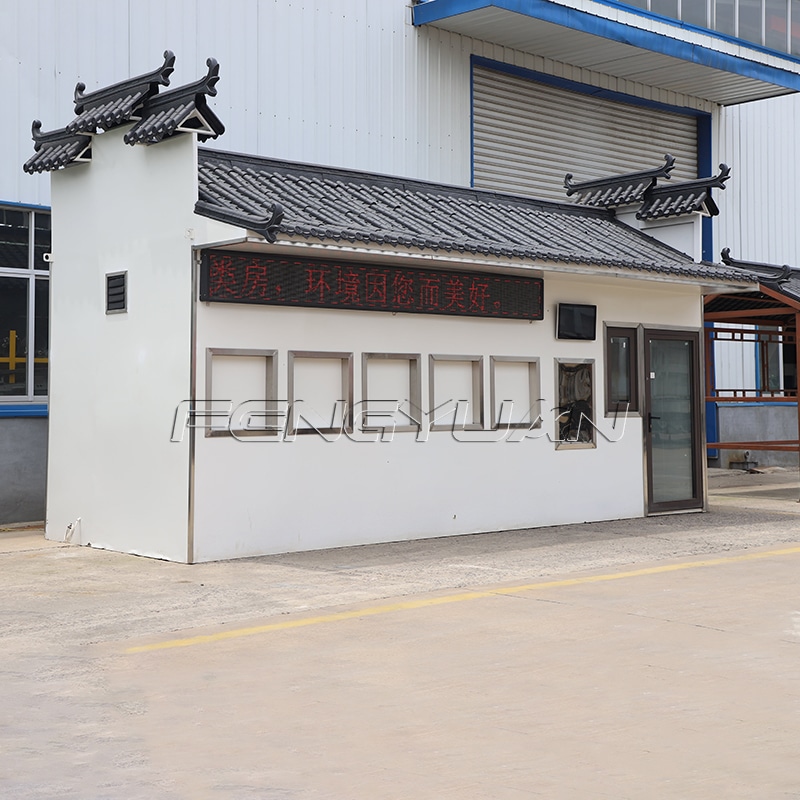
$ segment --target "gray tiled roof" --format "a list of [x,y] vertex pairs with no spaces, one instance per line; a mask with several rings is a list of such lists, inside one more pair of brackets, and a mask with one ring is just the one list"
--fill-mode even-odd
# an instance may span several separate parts
[[645,193],[648,189],[655,186],[659,177],[669,178],[675,164],[675,158],[667,153],[665,157],[665,164],[657,168],[638,172],[590,180],[578,183],[573,183],[573,176],[570,172],[565,176],[564,183],[567,196],[574,196],[576,202],[585,206],[609,208],[640,202],[644,199]]
[[161,67],[149,73],[123,81],[88,94],[84,94],[86,86],[82,83],[77,84],[74,97],[76,117],[66,127],[66,131],[71,134],[82,132],[93,133],[99,128],[106,130],[129,121],[140,104],[149,97],[157,93],[160,85],[169,86],[169,77],[174,70],[175,55],[167,49],[164,53],[164,62]]
[[262,233],[271,242],[279,234],[323,241],[384,244],[408,249],[480,254],[581,265],[598,265],[702,279],[748,281],[742,272],[715,265],[694,263],[689,257],[620,222],[609,211],[527,199],[497,193],[338,169],[311,166],[264,158],[199,149],[199,198],[196,213]]
[[87,94],[83,83],[78,83],[75,90],[75,118],[63,128],[44,134],[40,133],[41,122],[33,121],[33,136],[36,152],[22,167],[28,173],[55,170],[79,161],[91,161],[91,137],[98,134],[98,129],[106,130],[135,120],[134,125],[124,138],[128,144],[154,144],[178,132],[195,132],[201,141],[219,136],[226,128],[206,104],[205,95],[216,95],[215,86],[219,79],[219,66],[215,59],[207,59],[208,74],[196,82],[159,94],[159,87],[169,85],[169,78],[174,70],[175,55],[167,49],[162,67],[151,72]]
[[774,265],[765,263],[741,261],[731,258],[729,248],[724,248],[721,255],[723,263],[730,267],[744,271],[754,276],[759,283],[795,301],[800,303],[800,267],[785,265]]
[[696,212],[700,212],[710,216],[716,216],[720,211],[710,195],[713,187],[723,189],[730,176],[730,167],[721,163],[719,175],[671,185],[655,186],[646,191],[643,205],[636,215],[638,219],[646,220],[668,218]]
[[196,82],[148,98],[143,107],[138,113],[140,119],[125,136],[125,142],[129,144],[145,143],[150,144],[159,142],[180,130],[195,130],[201,142],[221,135],[226,128],[206,104],[205,95],[216,96],[215,84],[219,81],[219,63],[210,57],[207,61],[208,74]]
[[32,137],[34,141],[35,153],[26,162],[23,166],[24,171],[30,173],[54,170],[74,162],[87,160],[90,156],[91,136],[79,134],[71,136],[64,128],[44,133],[41,132],[42,123],[36,119],[32,126]]

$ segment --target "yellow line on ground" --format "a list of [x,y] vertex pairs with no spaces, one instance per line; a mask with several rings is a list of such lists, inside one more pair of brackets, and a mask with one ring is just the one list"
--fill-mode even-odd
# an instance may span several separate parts
[[235,629],[130,647],[124,652],[131,654],[199,645],[271,632],[279,631],[427,607],[532,591],[589,584],[743,562],[780,556],[800,554],[800,545],[787,548],[749,553],[740,555],[663,565],[627,571],[540,582],[498,589],[460,593],[361,608],[299,619],[291,619],[252,627]]

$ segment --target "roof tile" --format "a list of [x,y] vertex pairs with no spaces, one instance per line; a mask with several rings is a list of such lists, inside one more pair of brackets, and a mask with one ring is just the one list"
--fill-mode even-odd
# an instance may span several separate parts
[[199,197],[196,213],[256,231],[272,242],[280,235],[320,240],[372,243],[449,252],[482,254],[563,263],[605,266],[695,278],[747,282],[745,274],[721,266],[695,263],[690,257],[616,220],[609,211],[521,198],[516,196],[346,170],[305,165],[264,158],[199,149]]
[[644,220],[661,219],[699,212],[707,216],[717,216],[719,210],[711,195],[711,188],[725,189],[725,183],[730,177],[730,167],[720,163],[720,174],[713,176],[676,184],[650,187],[645,195],[644,203],[636,215],[638,219]]
[[177,132],[184,131],[196,131],[201,142],[221,135],[225,130],[224,126],[207,105],[205,99],[205,95],[216,96],[216,84],[219,79],[219,64],[214,58],[207,59],[208,72],[204,77],[195,82],[148,98],[139,113],[140,119],[125,136],[126,144],[151,144],[159,142]]
[[91,136],[79,134],[70,134],[64,129],[59,129],[44,133],[41,132],[42,123],[36,119],[32,125],[32,135],[35,152],[23,165],[24,171],[30,174],[58,169],[76,162],[86,161],[90,160],[91,144]]

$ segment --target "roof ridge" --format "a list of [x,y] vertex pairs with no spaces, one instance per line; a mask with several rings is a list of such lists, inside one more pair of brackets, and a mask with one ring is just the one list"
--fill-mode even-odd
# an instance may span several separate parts
[[[80,114],[85,110],[85,106],[103,102],[125,91],[133,91],[152,84],[168,86],[170,76],[174,70],[175,56],[171,50],[165,50],[163,55],[164,63],[159,67],[147,73],[121,81],[85,94],[86,85],[82,82],[77,82],[74,94],[75,114]],[[157,92],[157,87],[149,87]]]
[[654,186],[651,190],[651,195],[670,195],[686,189],[706,189],[715,188],[726,189],[725,183],[729,180],[731,169],[728,165],[722,163],[718,166],[720,170],[719,174],[673,184]]
[[587,190],[620,184],[627,184],[660,177],[671,179],[670,173],[674,169],[676,158],[668,154],[664,154],[665,164],[652,169],[594,179],[576,183],[572,181],[573,173],[567,173],[563,181],[567,196]]
[[143,111],[150,107],[168,103],[180,97],[188,97],[192,95],[203,95],[216,96],[217,92],[216,85],[220,79],[219,73],[220,65],[216,58],[210,57],[206,60],[207,70],[206,75],[190,83],[172,88],[154,95],[146,99]]

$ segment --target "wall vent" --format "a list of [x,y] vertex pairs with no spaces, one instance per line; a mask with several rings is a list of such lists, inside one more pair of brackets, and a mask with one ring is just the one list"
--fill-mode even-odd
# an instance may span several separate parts
[[106,274],[106,314],[127,312],[127,272]]

